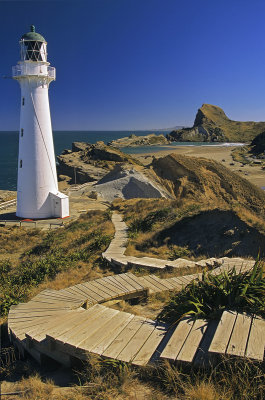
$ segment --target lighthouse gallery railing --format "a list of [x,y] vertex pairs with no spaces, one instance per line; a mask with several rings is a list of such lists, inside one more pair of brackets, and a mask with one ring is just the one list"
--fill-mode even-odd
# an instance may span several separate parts
[[27,65],[23,64],[25,65],[17,65],[12,67],[12,73],[13,77],[28,76],[46,76],[54,80],[55,80],[56,76],[56,69],[53,67],[46,66],[42,65],[33,66],[32,64]]

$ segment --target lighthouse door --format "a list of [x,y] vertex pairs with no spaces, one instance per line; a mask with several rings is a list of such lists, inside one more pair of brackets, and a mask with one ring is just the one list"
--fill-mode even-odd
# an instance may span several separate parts
[[53,208],[54,212],[54,216],[56,217],[60,217],[61,215],[61,202],[59,198],[55,199],[53,199],[54,206]]

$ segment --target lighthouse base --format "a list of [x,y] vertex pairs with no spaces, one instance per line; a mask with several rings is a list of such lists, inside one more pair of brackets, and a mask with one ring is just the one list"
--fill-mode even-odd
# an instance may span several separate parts
[[19,201],[19,195],[18,198],[18,205],[16,213],[16,216],[20,218],[38,219],[57,218],[64,218],[69,217],[69,197],[61,192],[50,192],[45,202],[45,206],[40,209],[35,210],[29,209],[29,206],[25,211],[24,207],[20,207],[21,205]]

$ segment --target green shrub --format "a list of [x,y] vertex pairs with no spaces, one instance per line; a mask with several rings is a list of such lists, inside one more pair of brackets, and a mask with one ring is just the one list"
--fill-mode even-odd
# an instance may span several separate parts
[[252,269],[246,272],[237,273],[235,268],[228,272],[224,272],[217,276],[213,275],[209,272],[204,272],[200,281],[198,280],[192,282],[188,285],[180,292],[174,295],[158,316],[158,319],[164,321],[171,323],[175,323],[184,316],[193,316],[197,318],[215,319],[219,317],[225,309],[258,314],[265,317],[265,279],[262,275],[263,271],[258,260]]

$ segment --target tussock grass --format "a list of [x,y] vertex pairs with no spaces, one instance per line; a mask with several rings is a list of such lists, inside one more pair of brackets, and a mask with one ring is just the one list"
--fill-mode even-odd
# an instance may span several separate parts
[[[52,286],[57,289],[79,282],[83,279],[100,273],[100,263],[101,253],[107,248],[114,234],[114,229],[110,219],[110,215],[101,211],[92,211],[83,215],[77,220],[68,225],[63,229],[49,232],[44,235],[42,234],[36,239],[35,244],[21,254],[19,260],[14,262],[7,258],[0,261],[0,316],[7,315],[10,305],[25,301],[40,290],[47,286],[51,287],[50,281],[53,281]],[[21,241],[27,242],[29,239],[29,235],[22,236]],[[25,251],[25,245],[21,248]]]

